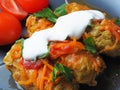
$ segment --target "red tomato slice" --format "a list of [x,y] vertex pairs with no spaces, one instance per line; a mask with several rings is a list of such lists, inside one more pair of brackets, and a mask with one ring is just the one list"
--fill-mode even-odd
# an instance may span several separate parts
[[42,8],[48,7],[49,1],[47,0],[16,0],[16,2],[20,4],[23,9],[29,13],[30,13],[39,12],[37,11],[44,9]]
[[2,10],[2,7],[0,3],[0,10]]
[[0,0],[0,3],[3,11],[6,11],[12,14],[20,20],[22,20],[29,14],[27,12],[23,10],[21,6],[16,3],[15,0]]
[[19,39],[22,32],[22,27],[20,22],[17,18],[10,14],[6,12],[0,12],[0,46],[7,45],[13,43],[18,39]]
[[41,61],[42,60],[38,60],[35,62],[30,60],[26,60],[22,59],[21,64],[27,69],[38,69],[43,65]]

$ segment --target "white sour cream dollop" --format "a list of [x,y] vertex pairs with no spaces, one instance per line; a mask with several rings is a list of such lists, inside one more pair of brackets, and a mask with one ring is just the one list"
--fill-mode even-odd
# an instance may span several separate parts
[[79,11],[75,12],[62,16],[58,18],[56,24],[51,28],[44,30],[39,31],[34,33],[31,37],[25,40],[23,44],[23,58],[26,60],[32,60],[36,59],[36,57],[44,54],[48,52],[48,47],[47,47],[50,39],[51,40],[57,40],[61,41],[65,40],[68,36],[71,37],[76,37],[78,40],[84,32],[87,26],[91,24],[91,19],[104,19],[105,16],[104,15],[102,12],[95,10],[85,10],[83,11]]

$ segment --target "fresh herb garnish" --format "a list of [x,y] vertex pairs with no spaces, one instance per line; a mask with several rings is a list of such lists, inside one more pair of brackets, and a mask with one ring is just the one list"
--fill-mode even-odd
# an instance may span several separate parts
[[55,9],[54,13],[58,16],[62,16],[67,14],[66,5],[68,4],[62,4],[62,5]]
[[50,21],[54,22],[55,23],[57,19],[58,18],[50,8],[45,8],[45,9],[37,13],[34,13],[33,15],[39,18],[46,18]]
[[85,49],[91,52],[92,53],[96,53],[97,52],[96,49],[95,44],[93,38],[89,37],[87,39],[86,37],[83,41],[85,45]]
[[18,40],[14,43],[16,44],[21,43],[22,50],[23,48],[24,38],[22,38]]
[[19,43],[23,43],[24,42],[24,38],[22,38],[20,39],[15,42],[16,44]]
[[120,25],[120,19],[119,18],[115,18],[114,21],[117,25]]
[[49,56],[50,49],[48,47],[48,52],[44,54],[37,57],[38,59],[42,59],[47,57],[48,56]]
[[[21,44],[21,48],[23,49],[24,38],[22,38],[18,40],[14,43],[17,44]],[[21,51],[21,56],[23,53],[23,51]]]
[[33,15],[39,18],[46,18],[50,21],[56,23],[56,21],[58,17],[58,16],[62,16],[66,14],[67,14],[66,8],[65,8],[67,4],[62,4],[62,5],[56,8],[54,12],[49,8],[46,8],[39,12],[38,13],[34,13]]
[[[54,66],[54,68],[52,74],[52,80],[55,81],[57,77],[62,76],[64,76],[66,80],[67,81],[71,81],[73,77],[73,70],[72,70],[69,68],[59,63],[56,63]],[[58,73],[59,73],[59,74],[58,75]]]

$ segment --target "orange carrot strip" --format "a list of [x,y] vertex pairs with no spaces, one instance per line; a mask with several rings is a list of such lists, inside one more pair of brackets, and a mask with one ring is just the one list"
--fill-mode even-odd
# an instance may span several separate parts
[[[53,87],[53,83],[51,81],[52,80],[52,74],[50,73],[50,75],[48,75],[45,77],[45,74],[47,72],[47,69],[49,68],[50,70],[53,70],[53,66],[49,64],[47,61],[44,60],[42,60],[42,62],[46,66],[46,69],[42,71],[44,71],[44,77],[43,78],[44,80],[47,80],[50,86],[49,86],[49,89],[48,90],[52,90]],[[47,67],[49,67],[47,68]],[[42,90],[40,89],[40,90]]]
[[34,70],[34,71],[30,77],[32,81],[32,83],[36,85],[36,82],[38,74],[38,70]]
[[77,39],[73,38],[73,41],[66,41],[52,44],[50,47],[50,56],[54,59],[55,59],[64,55],[74,53],[79,50],[83,50],[84,49],[84,45],[81,43],[75,40]]
[[44,90],[44,77],[46,72],[47,66],[45,65],[44,64],[43,71],[40,83],[40,90]]
[[51,82],[49,83],[50,87],[49,85],[49,90],[53,90],[53,83]]
[[120,32],[120,27],[115,24],[112,20],[108,20],[106,19],[102,21],[101,26],[102,24],[101,30],[109,30],[115,37],[119,42],[120,40],[120,34],[119,30]]
[[40,68],[38,71],[38,76],[36,81],[36,85],[39,89],[40,87],[40,83],[43,71],[43,68]]
[[47,65],[48,68],[52,70],[53,70],[53,66],[51,65],[46,61],[45,60],[41,60],[43,64]]

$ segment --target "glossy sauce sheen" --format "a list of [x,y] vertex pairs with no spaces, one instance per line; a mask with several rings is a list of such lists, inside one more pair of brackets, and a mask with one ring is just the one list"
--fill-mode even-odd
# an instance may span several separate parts
[[82,11],[79,11],[75,12],[62,16],[58,18],[56,24],[51,28],[44,30],[39,31],[34,33],[31,37],[25,40],[23,46],[24,47],[23,50],[23,58],[26,60],[32,60],[36,59],[36,57],[44,54],[48,52],[48,48],[47,46],[49,42],[49,40],[57,40],[61,41],[65,40],[68,36],[71,37],[76,37],[74,38],[79,39],[85,30],[87,26],[91,24],[91,19],[104,19],[104,14],[102,12],[95,10],[86,10]]

